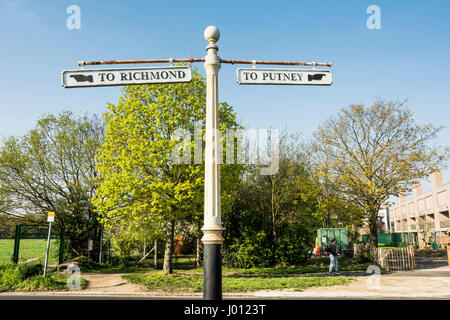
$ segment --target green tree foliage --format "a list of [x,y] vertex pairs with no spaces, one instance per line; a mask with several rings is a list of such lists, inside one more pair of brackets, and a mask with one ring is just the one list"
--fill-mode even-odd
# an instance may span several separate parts
[[15,216],[0,213],[0,239],[8,238],[12,238],[14,237],[15,225],[18,224],[19,219]]
[[314,134],[315,138],[313,148],[318,155],[316,164],[319,174],[329,180],[334,193],[338,193],[362,209],[371,233],[371,244],[373,248],[377,248],[377,218],[380,207],[385,204],[388,198],[410,190],[411,183],[426,176],[432,172],[444,166],[448,150],[443,151],[438,148],[430,146],[429,142],[436,137],[441,127],[435,127],[431,125],[420,125],[415,123],[411,112],[402,103],[378,101],[368,108],[361,105],[352,105],[342,111],[336,116],[324,122]]
[[[132,229],[137,226],[162,231],[166,236],[166,243],[164,269],[167,274],[172,272],[171,256],[173,251],[175,223],[195,223],[203,218],[203,209],[204,169],[202,165],[193,163],[194,146],[195,142],[190,138],[194,131],[195,124],[199,123],[204,129],[206,92],[205,80],[194,70],[192,81],[188,83],[132,86],[125,87],[117,105],[109,104],[109,112],[105,113],[106,137],[98,158],[99,162],[97,167],[101,177],[97,196],[94,200],[104,223],[111,226],[120,223]],[[225,211],[230,200],[232,187],[238,180],[236,165],[222,165],[222,193],[223,207]],[[221,102],[219,109],[219,125],[222,132],[229,128],[233,129],[238,128],[231,106]],[[172,154],[177,147],[180,152],[180,156],[186,152],[191,163],[177,163]],[[189,136],[187,141],[183,135],[173,138],[184,129]],[[184,140],[185,144],[179,148]]]
[[229,265],[237,267],[249,267],[273,265],[277,263],[295,264],[304,260],[307,252],[313,244],[316,230],[321,226],[320,221],[316,217],[317,204],[316,199],[316,188],[311,172],[300,157],[301,150],[289,148],[285,137],[281,141],[278,173],[271,175],[262,175],[258,167],[249,167],[239,187],[239,192],[230,214],[224,217],[225,233],[226,261]]
[[[339,228],[346,227],[349,232],[349,236],[352,242],[356,242],[359,236],[359,231],[363,224],[364,212],[357,204],[353,203],[351,199],[341,192],[337,183],[332,179],[328,170],[330,163],[328,162],[327,155],[316,151],[313,148],[305,147],[308,151],[306,156],[308,159],[308,164],[311,170],[316,188],[317,210],[316,218],[320,220],[323,228]],[[327,165],[321,167],[316,164],[323,163]]]
[[0,152],[0,193],[3,199],[9,199],[9,210],[13,210],[30,215],[39,215],[41,223],[46,221],[47,211],[56,211],[56,228],[61,225],[65,227],[70,246],[79,252],[86,247],[88,238],[95,239],[98,231],[97,215],[91,202],[91,198],[95,196],[96,184],[95,155],[102,142],[103,130],[101,120],[94,116],[75,117],[71,112],[63,112],[57,116],[51,115],[42,117],[34,128],[22,137],[10,137],[5,140]]

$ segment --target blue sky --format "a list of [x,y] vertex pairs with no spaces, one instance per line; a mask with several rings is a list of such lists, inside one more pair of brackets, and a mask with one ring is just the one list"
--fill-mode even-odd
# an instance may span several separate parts
[[[24,0],[10,1],[0,0],[0,68],[2,72],[0,79],[0,136],[23,134],[33,126],[40,115],[69,109],[77,113],[100,113],[106,111],[106,102],[116,103],[120,94],[120,87],[103,88],[63,89],[60,80],[61,71],[78,68],[76,63],[80,60],[138,59],[204,57],[206,44],[202,31],[210,24],[220,28],[219,55],[225,59],[242,59],[331,62],[334,82],[331,87],[273,86],[239,86],[236,82],[236,65],[221,65],[219,98],[233,105],[243,124],[256,129],[272,127],[310,135],[320,123],[351,103],[371,104],[376,98],[408,100],[408,106],[413,111],[417,122],[445,126],[436,142],[442,145],[449,145],[450,131],[448,124],[450,117],[450,18],[450,1],[380,1],[376,0],[340,1],[331,0],[311,1],[122,1],[113,0],[103,1]],[[377,4],[381,10],[381,29],[369,30],[366,25],[368,5]],[[81,10],[81,30],[70,30],[65,26],[69,15],[65,10],[71,5],[78,5]],[[444,171],[444,182],[450,182],[450,171]],[[196,64],[199,71],[204,74],[203,64]]]

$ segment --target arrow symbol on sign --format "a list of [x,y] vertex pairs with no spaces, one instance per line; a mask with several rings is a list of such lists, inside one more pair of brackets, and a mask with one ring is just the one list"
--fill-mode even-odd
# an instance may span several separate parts
[[308,75],[308,81],[316,80],[320,80],[325,76],[327,75],[322,73],[320,74]]
[[69,76],[73,78],[78,82],[83,82],[87,81],[89,82],[93,82],[93,76],[91,75],[85,76],[87,75],[71,75]]

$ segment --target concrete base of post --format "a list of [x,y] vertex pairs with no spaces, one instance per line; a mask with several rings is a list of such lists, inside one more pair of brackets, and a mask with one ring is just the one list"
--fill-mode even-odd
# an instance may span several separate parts
[[221,248],[221,244],[204,244],[204,292],[203,296],[204,300],[222,300],[222,269]]

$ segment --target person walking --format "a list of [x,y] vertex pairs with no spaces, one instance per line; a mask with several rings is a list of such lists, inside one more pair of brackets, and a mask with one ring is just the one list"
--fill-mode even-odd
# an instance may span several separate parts
[[339,254],[337,253],[336,246],[336,239],[333,239],[329,247],[330,266],[329,269],[329,275],[333,275],[333,267],[335,268],[335,272],[334,274],[339,275],[340,273],[338,270],[338,261],[337,257]]

